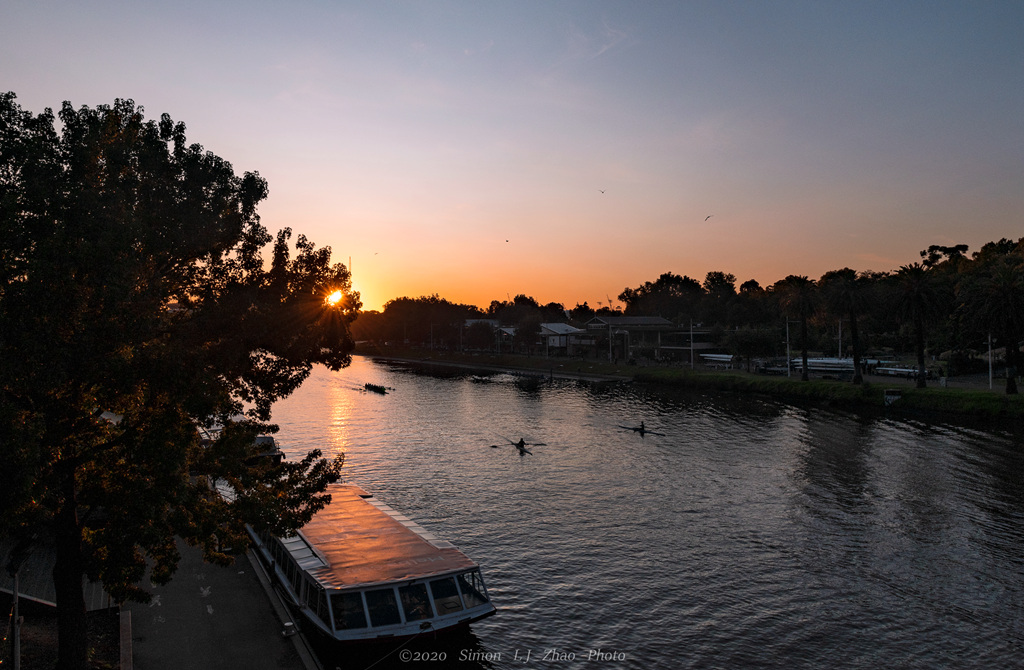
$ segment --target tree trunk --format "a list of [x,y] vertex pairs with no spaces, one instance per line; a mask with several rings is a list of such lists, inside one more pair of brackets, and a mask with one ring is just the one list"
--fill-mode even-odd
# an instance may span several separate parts
[[860,347],[856,314],[852,309],[850,315],[851,340],[853,351],[853,355],[854,373],[852,383],[858,385],[863,383],[861,368]]
[[1011,332],[1006,334],[1002,338],[1005,346],[1006,372],[1006,382],[1005,391],[1007,395],[1014,395],[1018,394],[1018,389],[1016,381],[1016,377],[1020,368],[1018,367],[1019,359],[1019,349],[1016,338]]
[[57,670],[85,670],[87,666],[87,652],[88,646],[86,612],[82,581],[84,572],[81,542],[81,530],[77,514],[76,484],[73,469],[65,478],[62,492],[63,502],[55,517],[54,525],[56,558],[53,574],[57,605],[58,625],[58,651]]

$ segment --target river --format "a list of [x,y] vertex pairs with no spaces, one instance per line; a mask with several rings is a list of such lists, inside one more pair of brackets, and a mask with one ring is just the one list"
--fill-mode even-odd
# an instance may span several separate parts
[[[1010,432],[798,406],[757,397],[662,393],[631,384],[596,384],[567,380],[528,380],[507,374],[424,374],[411,368],[355,357],[351,366],[337,373],[318,368],[297,392],[274,407],[280,443],[290,457],[318,447],[327,455],[345,453],[344,476],[455,545],[481,565],[497,613],[443,647],[419,647],[411,660],[377,651],[347,659],[324,659],[329,667],[436,668],[988,668],[1024,665],[1024,443]],[[359,390],[366,381],[394,388],[385,396]],[[521,438],[535,445],[523,456],[509,442]],[[650,432],[643,435],[627,428],[642,421]]]

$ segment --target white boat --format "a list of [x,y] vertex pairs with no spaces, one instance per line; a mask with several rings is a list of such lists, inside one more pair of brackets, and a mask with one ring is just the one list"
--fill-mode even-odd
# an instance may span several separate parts
[[[826,372],[848,373],[852,374],[854,370],[853,358],[808,358],[808,370],[814,372]],[[801,370],[803,365],[802,358],[793,358],[792,365],[795,370]]]
[[356,486],[337,483],[327,487],[333,501],[314,516],[312,520],[291,537],[279,538],[268,533],[252,534],[258,554],[304,621],[329,639],[339,642],[361,642],[408,637],[460,627],[495,613],[478,566],[451,543],[442,540]]

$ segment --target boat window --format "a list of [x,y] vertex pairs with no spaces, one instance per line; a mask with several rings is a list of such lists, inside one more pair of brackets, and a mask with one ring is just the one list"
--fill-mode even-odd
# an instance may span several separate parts
[[365,592],[370,617],[371,625],[375,627],[401,623],[401,620],[393,588],[388,588]]
[[357,592],[353,593],[334,593],[330,595],[331,606],[333,610],[335,629],[355,629],[367,627],[366,619],[361,594]]
[[464,609],[456,587],[454,578],[448,577],[436,580],[430,582],[430,588],[433,595],[434,603],[438,615],[442,615],[459,611]]
[[317,588],[318,594],[316,608],[316,612],[318,617],[330,627],[330,615],[328,611],[326,591],[322,588]]
[[471,608],[480,605],[485,604],[488,600],[480,572],[474,571],[457,575],[457,582],[467,608]]
[[306,585],[306,593],[305,595],[306,603],[310,610],[315,613],[317,617],[324,621],[330,622],[326,612],[325,595],[324,589],[318,584],[314,582],[308,582]]
[[272,557],[277,563],[281,563],[281,553],[282,553],[280,544],[275,540],[273,540],[266,545],[268,546]]
[[430,618],[432,614],[430,603],[425,584],[420,583],[399,587],[399,593],[405,615],[406,621],[415,621]]
[[301,585],[301,574],[294,563],[289,560],[286,564],[287,574],[290,582],[297,595],[300,591]]

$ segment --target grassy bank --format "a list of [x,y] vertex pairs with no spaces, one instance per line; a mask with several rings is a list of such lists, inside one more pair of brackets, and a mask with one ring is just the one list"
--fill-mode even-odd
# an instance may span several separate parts
[[738,372],[730,373],[648,368],[633,375],[633,380],[699,390],[712,390],[763,394],[778,397],[853,406],[885,407],[886,389],[899,390],[900,396],[890,408],[894,410],[962,415],[975,417],[1024,418],[1024,396],[1009,396],[989,391],[932,387],[917,389],[910,385],[867,383],[860,385],[834,380],[814,380],[802,382],[794,378],[761,376]]
[[901,397],[889,408],[895,411],[964,416],[979,418],[1024,419],[1024,396],[1008,396],[994,391],[959,388],[942,388],[934,385],[924,389],[915,389],[912,384],[894,380],[875,381],[856,386],[849,382],[820,379],[802,382],[795,378],[759,375],[738,371],[692,371],[687,368],[650,366],[646,367],[619,365],[601,361],[504,354],[465,354],[404,348],[362,349],[356,353],[370,356],[418,361],[426,364],[459,366],[487,370],[510,370],[535,373],[593,377],[621,378],[654,385],[661,385],[697,391],[716,391],[749,393],[809,402],[821,402],[848,407],[885,407],[885,390],[891,388],[900,390]]

